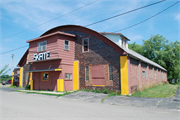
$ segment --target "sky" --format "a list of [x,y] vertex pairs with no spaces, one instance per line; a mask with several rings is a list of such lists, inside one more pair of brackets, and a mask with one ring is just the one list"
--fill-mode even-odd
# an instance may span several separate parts
[[[17,67],[18,63],[28,48],[28,43],[25,42],[38,37],[48,30],[58,26],[71,24],[84,26],[113,16],[141,7],[161,0],[0,0],[0,70],[7,64],[9,65],[9,69],[11,69],[8,73],[10,76],[12,72],[12,58],[11,55],[14,54],[14,59],[13,68]],[[144,20],[152,16],[165,9],[173,4],[179,0],[167,0],[158,4],[151,6],[130,13],[93,25],[87,27],[98,32],[113,32],[117,31],[125,36],[130,39],[129,43],[135,42],[141,45],[143,42],[143,40],[147,40],[153,35],[161,35],[167,39],[171,42],[180,41],[180,2],[164,12],[158,15],[151,19],[140,24],[125,30],[119,31],[118,30],[128,27]],[[17,50],[12,50],[20,47],[24,47]],[[93,4],[86,5],[90,3]],[[8,53],[1,54],[5,52]]]

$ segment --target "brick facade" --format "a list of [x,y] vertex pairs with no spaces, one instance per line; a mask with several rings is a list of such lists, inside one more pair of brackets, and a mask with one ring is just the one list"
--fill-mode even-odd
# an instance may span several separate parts
[[[146,88],[152,87],[154,85],[158,83],[160,83],[164,81],[167,81],[165,71],[158,69],[158,68],[143,62],[142,61],[136,60],[132,58],[130,58],[130,81],[131,93],[132,93],[138,90],[142,90]],[[143,76],[143,72],[145,73]],[[138,66],[139,64],[139,68]]]
[[[109,78],[108,74],[106,75],[105,76],[105,81],[106,85],[105,88],[112,90],[118,90],[122,89],[120,87],[120,57],[121,55],[117,51],[101,40],[97,38],[96,37],[86,33],[78,31],[65,31],[68,33],[73,34],[77,36],[75,42],[75,60],[79,60],[80,66],[79,76],[80,82],[80,89],[100,89],[104,89],[104,87],[96,87],[92,86],[91,78],[89,78],[89,81],[85,81],[85,68],[86,66],[103,65],[105,66],[105,73],[109,73],[108,72],[108,66],[111,65],[113,66],[113,79],[112,81],[108,80]],[[82,52],[82,39],[85,38],[89,38],[89,52]],[[91,67],[89,67],[89,72],[91,69]],[[91,77],[91,72],[90,75]]]

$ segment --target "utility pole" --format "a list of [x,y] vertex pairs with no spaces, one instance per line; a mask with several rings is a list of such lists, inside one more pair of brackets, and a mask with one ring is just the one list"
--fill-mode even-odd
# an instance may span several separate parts
[[14,54],[11,54],[12,60],[12,73],[13,71],[13,66],[14,58]]

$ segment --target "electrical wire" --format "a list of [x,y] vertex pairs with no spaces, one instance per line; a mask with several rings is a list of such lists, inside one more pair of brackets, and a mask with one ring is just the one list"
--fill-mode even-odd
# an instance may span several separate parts
[[[110,19],[121,16],[127,14],[131,12],[137,11],[137,10],[151,6],[165,1],[166,0],[163,0],[156,2],[142,7],[131,10],[127,12],[116,15],[103,20],[101,20],[97,22],[96,22],[86,25],[86,27],[89,26],[102,22],[103,22]],[[16,49],[15,49],[2,53],[0,53],[0,55],[3,54],[7,53],[8,52],[14,51],[15,50],[20,49],[24,47],[26,46],[24,46]],[[47,22],[34,27],[33,28],[37,27],[47,23],[56,19],[58,18],[55,18]],[[19,33],[16,34],[20,34],[21,33],[29,30],[32,29],[31,27],[30,29],[28,29]],[[85,6],[89,5],[97,1],[99,0],[97,0],[95,1],[90,3],[86,5]],[[81,7],[77,9],[83,8],[84,7]],[[71,13],[74,12],[73,10]],[[15,33],[13,36],[16,35]],[[71,12],[67,13],[68,14]],[[61,17],[64,15],[60,16]]]
[[23,46],[12,50],[1,53],[0,55],[3,54],[17,50],[23,48],[30,46],[28,45],[24,46]]
[[25,32],[38,27],[53,21],[57,19],[67,15],[74,12],[79,10],[94,3],[98,1],[99,0],[96,0],[83,6],[71,11],[60,16],[50,20],[38,25],[25,30],[11,35],[1,38],[2,39],[14,36]]
[[140,24],[158,15],[172,7],[178,3],[180,1],[177,2],[165,9],[150,17],[142,21],[128,27],[124,28],[120,30],[114,31],[114,33],[117,32],[125,30]]
[[109,20],[113,18],[117,17],[130,13],[138,10],[144,8],[157,4],[165,1],[166,0],[161,0],[161,1],[150,4],[142,7],[131,10],[130,11],[119,14],[105,19],[103,20],[98,21],[90,24],[86,25],[86,27],[89,26],[102,22]]

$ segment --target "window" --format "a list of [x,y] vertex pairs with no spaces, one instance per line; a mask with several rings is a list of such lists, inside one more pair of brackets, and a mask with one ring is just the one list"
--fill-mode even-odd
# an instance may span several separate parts
[[72,74],[70,73],[65,73],[65,79],[68,80],[72,80]]
[[112,65],[109,65],[109,80],[113,80],[113,76],[112,71],[113,73]]
[[84,38],[83,41],[83,52],[88,52],[89,50],[89,38]]
[[38,52],[45,51],[46,49],[46,47],[47,41],[42,41],[44,42],[39,42],[38,45]]
[[44,81],[48,81],[49,79],[49,75],[47,71],[46,73],[42,73],[42,80]]
[[89,71],[88,67],[85,67],[85,80],[88,81],[89,79]]
[[65,50],[69,50],[69,41],[65,40],[64,43],[64,48]]
[[142,71],[142,76],[145,77],[145,71]]

